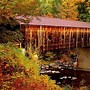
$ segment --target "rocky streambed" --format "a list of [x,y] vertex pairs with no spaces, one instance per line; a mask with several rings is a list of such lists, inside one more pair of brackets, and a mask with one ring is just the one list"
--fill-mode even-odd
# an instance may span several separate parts
[[89,79],[90,75],[90,71],[86,71],[82,69],[74,68],[73,66],[69,65],[60,65],[62,64],[56,65],[54,63],[50,65],[42,65],[41,67],[40,74],[45,74],[51,77],[51,79],[55,80],[57,82],[55,83],[62,86],[65,85],[69,85],[75,87],[77,87],[84,86],[84,85],[89,87],[90,85],[90,77]]

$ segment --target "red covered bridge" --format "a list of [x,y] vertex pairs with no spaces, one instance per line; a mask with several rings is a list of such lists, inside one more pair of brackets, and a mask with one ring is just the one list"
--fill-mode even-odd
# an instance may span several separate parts
[[[85,47],[90,46],[90,23],[86,22],[76,21],[68,20],[64,20],[56,18],[40,17],[36,18],[38,17],[33,17],[33,18],[27,25],[24,23],[20,23],[21,27],[21,31],[24,33],[25,37],[25,44],[28,49],[30,46],[34,48],[38,48],[41,52],[51,51],[64,50],[64,49],[66,50],[70,50],[72,48]],[[23,17],[18,17],[21,18]]]

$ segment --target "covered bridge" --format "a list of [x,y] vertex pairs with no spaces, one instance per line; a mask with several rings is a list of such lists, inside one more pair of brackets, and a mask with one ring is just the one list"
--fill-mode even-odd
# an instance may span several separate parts
[[[56,51],[69,50],[73,48],[84,47],[90,46],[90,23],[86,22],[76,21],[68,20],[64,20],[56,18],[40,17],[36,18],[38,17],[33,17],[33,19],[27,24],[26,24],[22,22],[20,23],[21,27],[21,31],[24,33],[25,37],[25,42],[26,48],[33,47],[34,49],[37,48],[42,52],[52,51]],[[17,18],[21,18],[23,17],[19,17]]]

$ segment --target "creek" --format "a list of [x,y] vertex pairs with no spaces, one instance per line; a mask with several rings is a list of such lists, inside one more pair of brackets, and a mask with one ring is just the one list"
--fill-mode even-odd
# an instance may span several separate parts
[[67,66],[63,67],[65,66],[61,66],[58,68],[47,68],[46,71],[42,72],[42,74],[46,74],[51,77],[51,79],[55,80],[57,82],[55,83],[62,86],[65,85],[69,85],[74,87],[87,86],[90,88],[90,48],[81,48],[83,49],[78,49],[78,67],[76,68],[71,67]]

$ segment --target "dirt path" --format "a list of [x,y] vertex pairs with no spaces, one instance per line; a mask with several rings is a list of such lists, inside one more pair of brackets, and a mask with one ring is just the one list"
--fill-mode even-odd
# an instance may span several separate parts
[[90,48],[80,48],[82,49],[78,49],[78,60],[79,64],[78,67],[84,69],[89,69],[90,71]]

